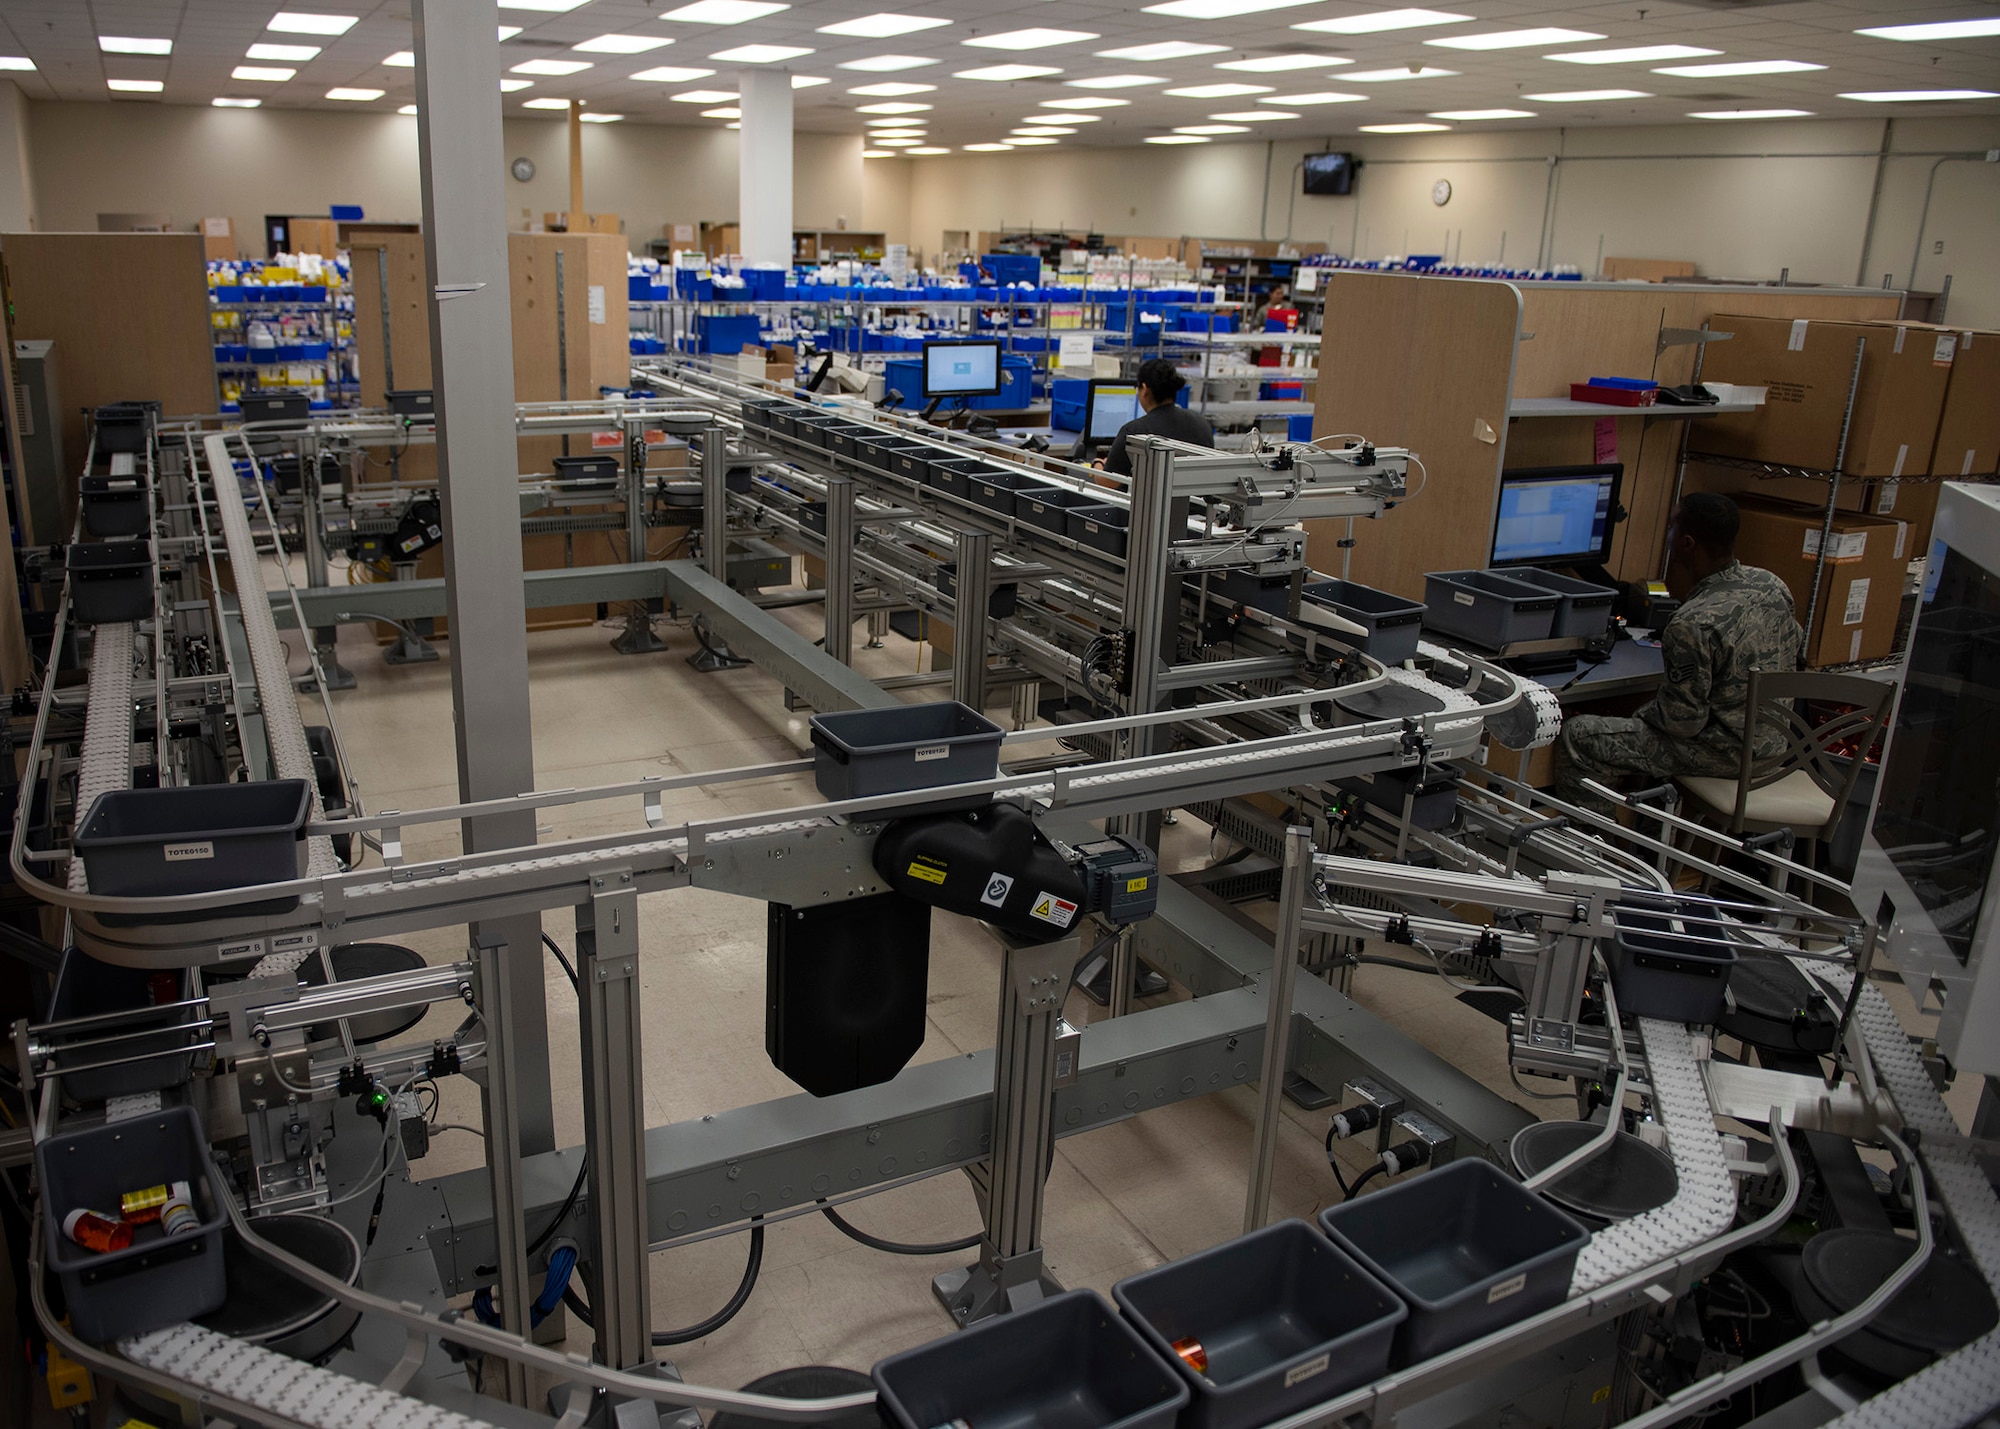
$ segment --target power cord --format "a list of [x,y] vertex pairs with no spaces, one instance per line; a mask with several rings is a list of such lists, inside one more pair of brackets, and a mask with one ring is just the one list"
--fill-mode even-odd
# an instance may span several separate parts
[[[663,1347],[689,1343],[715,1333],[736,1317],[747,1303],[759,1277],[763,1255],[765,1231],[763,1216],[752,1216],[749,1249],[743,1274],[738,1286],[728,1302],[712,1316],[685,1329],[651,1332],[652,1346]],[[590,1308],[576,1293],[573,1284],[562,1292],[562,1301],[585,1326],[595,1328]]]
[[823,1199],[817,1199],[822,1214],[847,1237],[869,1248],[892,1254],[907,1256],[928,1256],[961,1252],[977,1247],[984,1233],[978,1233],[950,1242],[924,1244],[920,1243],[902,1243],[879,1238],[857,1228],[841,1216],[835,1208]]

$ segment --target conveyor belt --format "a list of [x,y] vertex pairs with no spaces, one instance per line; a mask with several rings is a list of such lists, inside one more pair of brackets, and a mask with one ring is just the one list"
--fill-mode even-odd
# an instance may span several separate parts
[[1738,1198],[1727,1168],[1710,1103],[1685,1025],[1642,1017],[1637,1019],[1657,1112],[1666,1129],[1679,1180],[1678,1194],[1663,1207],[1596,1232],[1578,1259],[1569,1294],[1582,1294],[1724,1234],[1735,1223]]
[[[1971,1259],[1995,1291],[2000,1293],[2000,1200],[1972,1156],[1958,1140],[1960,1133],[1892,1008],[1875,987],[1866,986],[1859,1000],[1855,1018],[1879,1077],[1909,1127],[1925,1136],[1919,1150],[1931,1183],[1956,1226]],[[1832,1422],[1840,1429],[1953,1429],[1973,1422],[2000,1404],[2000,1330],[1996,1330],[1868,1400]],[[1823,967],[1818,974],[1845,993],[1852,986],[1852,972],[1847,968]]]
[[327,1429],[350,1429],[364,1425],[374,1429],[491,1429],[487,1422],[398,1394],[187,1323],[119,1343],[126,1358],[192,1385],[264,1408],[289,1423]]
[[[79,826],[97,796],[109,791],[126,789],[130,786],[133,672],[133,625],[122,622],[96,626],[89,673],[85,728],[76,788],[75,817]],[[89,891],[82,857],[73,857],[68,866],[68,887],[75,892]]]

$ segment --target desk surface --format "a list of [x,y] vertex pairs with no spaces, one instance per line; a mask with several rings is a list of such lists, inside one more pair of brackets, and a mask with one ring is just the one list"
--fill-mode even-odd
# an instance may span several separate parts
[[1663,654],[1657,646],[1641,644],[1630,639],[1620,639],[1612,645],[1610,658],[1598,664],[1580,663],[1575,671],[1561,671],[1531,677],[1557,694],[1559,702],[1565,705],[1652,691],[1660,684],[1663,676]]

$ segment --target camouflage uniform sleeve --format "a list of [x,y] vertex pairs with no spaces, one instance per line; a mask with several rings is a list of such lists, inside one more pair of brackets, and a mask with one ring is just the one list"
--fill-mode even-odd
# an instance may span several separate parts
[[1669,621],[1662,634],[1664,681],[1655,699],[1639,711],[1639,716],[1671,738],[1689,740],[1699,735],[1711,719],[1710,693],[1715,672],[1703,630],[1690,621]]

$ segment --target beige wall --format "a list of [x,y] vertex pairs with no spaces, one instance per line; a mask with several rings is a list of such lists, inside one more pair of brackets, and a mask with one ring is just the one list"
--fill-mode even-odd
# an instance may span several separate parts
[[[0,232],[29,232],[36,228],[28,121],[30,103],[13,82],[0,80]],[[94,217],[86,228],[95,229]]]

